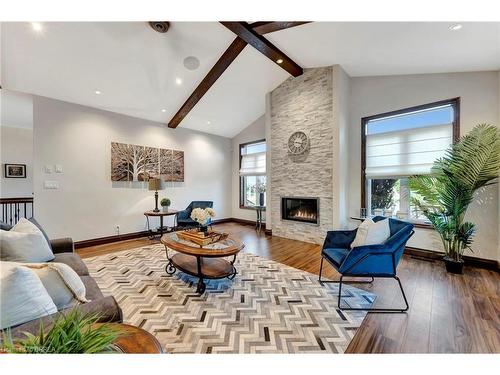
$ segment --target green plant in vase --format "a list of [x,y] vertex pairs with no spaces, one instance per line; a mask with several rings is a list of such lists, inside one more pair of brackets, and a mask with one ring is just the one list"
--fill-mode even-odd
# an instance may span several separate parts
[[95,314],[86,315],[77,309],[72,309],[66,314],[61,314],[55,321],[53,325],[49,330],[45,330],[43,324],[40,324],[39,334],[35,335],[29,333],[25,333],[26,338],[14,341],[11,336],[9,331],[4,331],[2,342],[0,346],[0,352],[10,353],[31,354],[68,354],[83,353],[90,354],[99,353],[116,352],[113,344],[120,335],[119,331],[111,325],[105,323],[97,324],[99,316]]
[[465,220],[467,210],[477,191],[489,185],[496,184],[500,168],[500,131],[497,127],[486,124],[479,124],[471,132],[464,136],[447,150],[445,156],[435,161],[430,175],[422,176],[413,176],[408,180],[411,191],[416,193],[412,198],[412,203],[421,210],[439,234],[444,248],[446,267],[449,272],[462,273],[463,262],[462,257],[466,248],[472,251],[471,246],[476,230],[475,224]]
[[171,200],[168,198],[163,198],[160,202],[161,207],[162,205],[162,209],[164,212],[168,212],[168,208],[169,208],[171,204]]

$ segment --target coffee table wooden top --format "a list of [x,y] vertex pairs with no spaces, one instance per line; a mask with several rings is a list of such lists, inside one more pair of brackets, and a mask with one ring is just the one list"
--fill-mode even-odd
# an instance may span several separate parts
[[175,232],[162,235],[161,241],[165,246],[171,249],[187,255],[206,257],[222,257],[231,256],[236,254],[243,249],[245,245],[237,238],[230,235],[224,240],[204,246],[200,246],[194,243],[178,238]]

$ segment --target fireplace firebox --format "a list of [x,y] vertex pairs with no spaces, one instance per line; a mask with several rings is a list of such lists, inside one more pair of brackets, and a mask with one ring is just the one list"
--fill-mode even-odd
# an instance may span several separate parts
[[319,224],[319,198],[301,197],[281,197],[281,215],[283,220],[297,221],[306,223]]

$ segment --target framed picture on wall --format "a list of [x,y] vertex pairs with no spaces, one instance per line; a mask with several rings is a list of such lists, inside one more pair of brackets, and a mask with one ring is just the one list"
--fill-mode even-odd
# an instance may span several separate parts
[[5,178],[26,178],[26,165],[24,164],[6,164],[8,163],[4,164],[4,174]]

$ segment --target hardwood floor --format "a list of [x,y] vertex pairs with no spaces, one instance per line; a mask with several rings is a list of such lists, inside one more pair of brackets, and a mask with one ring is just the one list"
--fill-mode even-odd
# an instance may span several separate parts
[[[403,284],[410,306],[409,312],[401,314],[379,314],[369,313],[348,348],[346,353],[500,353],[500,274],[494,271],[470,267],[465,267],[463,275],[453,275],[446,272],[441,262],[420,259],[404,255],[398,269],[398,274]],[[303,242],[259,234],[250,226],[233,223],[217,224],[217,229],[231,233],[237,236],[246,244],[245,251],[309,272],[319,274],[320,246]],[[378,279],[372,284],[356,284],[355,286],[371,291],[377,295],[376,306],[402,306],[403,302],[395,280]],[[78,253],[84,258],[143,246],[152,242],[145,238],[79,249]],[[323,276],[338,280],[339,275],[328,264],[324,269]]]

